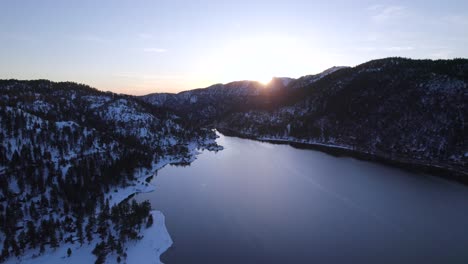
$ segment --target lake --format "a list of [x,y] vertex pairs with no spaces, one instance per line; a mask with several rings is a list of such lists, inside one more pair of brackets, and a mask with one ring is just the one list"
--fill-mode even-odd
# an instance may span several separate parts
[[225,149],[217,153],[205,151],[188,167],[167,166],[160,170],[151,182],[157,186],[155,192],[139,194],[135,197],[138,201],[149,200],[153,208],[162,211],[166,218],[166,226],[174,242],[173,246],[161,257],[165,264],[180,263],[468,263],[468,187],[436,177],[410,172],[376,163],[362,161],[347,157],[338,157],[313,150],[296,149],[288,145],[279,145],[220,135],[218,141]]

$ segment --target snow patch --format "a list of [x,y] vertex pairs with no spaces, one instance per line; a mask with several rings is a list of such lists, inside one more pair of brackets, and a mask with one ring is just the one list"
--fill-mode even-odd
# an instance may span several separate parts
[[[143,228],[140,233],[144,237],[140,240],[130,242],[125,245],[127,249],[127,258],[126,263],[162,263],[159,256],[171,246],[173,242],[166,228],[164,215],[159,211],[151,211],[154,221],[153,225],[147,229]],[[81,246],[77,243],[72,245],[68,244],[63,244],[57,249],[51,249],[46,246],[46,253],[37,257],[38,250],[31,250],[19,258],[10,258],[4,263],[11,264],[23,263],[26,264],[61,264],[65,263],[70,264],[75,264],[94,263],[96,259],[92,252],[97,242],[89,243],[85,243]],[[106,259],[106,263],[117,263],[117,255],[114,253],[108,255]],[[66,254],[69,247],[72,252],[69,258]]]

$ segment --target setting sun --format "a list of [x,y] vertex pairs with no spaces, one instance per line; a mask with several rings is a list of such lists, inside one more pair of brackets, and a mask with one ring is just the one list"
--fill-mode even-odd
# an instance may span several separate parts
[[263,77],[255,79],[260,83],[264,85],[268,85],[271,82],[272,78],[273,77]]
[[[258,36],[241,38],[230,41],[224,46],[213,51],[208,58],[205,58],[198,69],[200,71],[210,71],[218,79],[225,83],[236,80],[256,80],[263,84],[267,84],[271,81],[272,77],[291,75],[297,67],[306,68],[311,64],[310,52],[305,52],[304,45],[294,38],[286,36],[267,36]],[[314,65],[321,60],[316,56],[314,60]]]

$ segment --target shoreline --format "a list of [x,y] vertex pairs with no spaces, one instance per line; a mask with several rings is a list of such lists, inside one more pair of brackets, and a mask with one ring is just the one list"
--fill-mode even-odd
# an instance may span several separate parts
[[[156,173],[167,165],[181,163],[191,163],[197,159],[202,150],[217,151],[221,150],[223,146],[213,146],[212,144],[216,142],[216,139],[206,139],[202,142],[190,142],[187,146],[189,150],[186,156],[179,156],[175,155],[167,156],[156,163],[153,163],[150,169],[138,169],[134,175],[135,179],[129,182],[127,186],[118,186],[111,187],[109,192],[104,194],[104,199],[109,199],[109,205],[112,206],[120,203],[140,193],[148,193],[156,190],[156,185],[150,183],[147,179],[154,177]],[[165,217],[163,213],[152,209],[151,211],[154,221],[153,225],[146,229],[142,229],[139,234],[143,236],[142,240],[130,241],[124,246],[127,248],[127,263],[162,263],[160,257],[165,252],[172,246],[173,242],[165,224]],[[46,246],[45,254],[37,255],[37,250],[27,250],[21,256],[8,258],[5,263],[15,264],[18,263],[37,263],[60,264],[65,262],[71,264],[94,263],[96,257],[91,253],[97,242],[94,238],[91,243],[84,243],[83,245],[66,243],[61,243],[58,248],[52,249],[48,246]],[[114,252],[106,257],[106,263],[114,263],[117,256]],[[70,257],[67,256],[67,248],[73,249]]]
[[[125,187],[120,187],[117,192],[123,192],[124,198],[121,197],[116,199],[112,195],[112,191],[106,194],[104,198],[109,198],[109,204],[117,204],[133,197],[141,193],[149,193],[156,190],[156,185],[150,183],[151,179],[156,176],[157,172],[168,165],[190,164],[196,160],[197,156],[201,154],[203,150],[214,151],[218,151],[224,148],[218,145],[212,148],[212,144],[216,143],[216,139],[207,139],[201,144],[194,142],[188,143],[189,155],[183,157],[169,156],[153,164],[150,170],[144,169],[137,172],[137,176],[132,185]],[[130,242],[127,260],[133,260],[137,263],[141,263],[152,258],[141,258],[145,253],[152,252],[156,254],[156,263],[162,263],[160,256],[172,246],[173,242],[165,224],[165,217],[163,213],[153,209],[151,213],[154,219],[154,223],[144,235],[141,240]],[[147,251],[141,249],[147,249]]]
[[264,142],[272,144],[289,145],[294,148],[316,150],[335,156],[344,157],[350,157],[365,161],[377,162],[378,163],[418,173],[425,173],[463,184],[468,186],[468,173],[457,170],[456,168],[439,165],[422,163],[414,160],[408,160],[395,158],[359,151],[346,147],[320,143],[296,141],[287,139],[279,139],[264,137],[260,137],[252,135],[247,135],[225,128],[216,128],[219,132],[226,136],[230,136]]

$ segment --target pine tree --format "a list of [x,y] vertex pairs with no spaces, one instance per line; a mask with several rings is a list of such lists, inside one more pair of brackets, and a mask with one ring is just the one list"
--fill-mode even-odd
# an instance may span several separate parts
[[31,221],[30,220],[27,224],[27,238],[29,241],[31,248],[35,248],[37,244],[37,235],[34,223]]
[[4,260],[9,257],[9,248],[10,246],[8,240],[9,239],[5,239],[3,245],[3,247],[1,255],[2,260]]
[[114,236],[110,233],[109,232],[107,243],[107,245],[111,252],[112,251],[114,250],[116,246],[115,244],[115,240]]
[[91,215],[88,220],[88,222],[85,229],[86,229],[86,236],[89,244],[92,241],[93,237],[93,232],[95,221],[94,215]]
[[36,209],[35,204],[36,203],[32,202],[30,207],[29,210],[30,215],[33,219],[37,221],[39,219],[39,215]]
[[92,253],[97,256],[96,264],[100,264],[105,263],[106,258],[107,254],[106,244],[103,242],[96,244],[95,248],[93,249]]
[[148,218],[146,227],[148,228],[152,226],[153,222],[153,217],[151,213]]
[[58,241],[56,235],[55,228],[52,228],[50,236],[50,246],[55,249],[56,248],[59,246]]
[[19,244],[19,248],[20,246],[21,251],[24,251],[25,248],[27,243],[27,236],[24,230],[23,231],[22,230],[18,236]]
[[83,219],[81,215],[79,215],[76,221],[76,224],[77,234],[80,245],[83,245],[84,241],[83,226]]
[[15,255],[15,256],[19,256],[21,252],[20,248],[17,243],[15,238],[13,238],[15,237],[11,238],[11,246],[13,251]]

